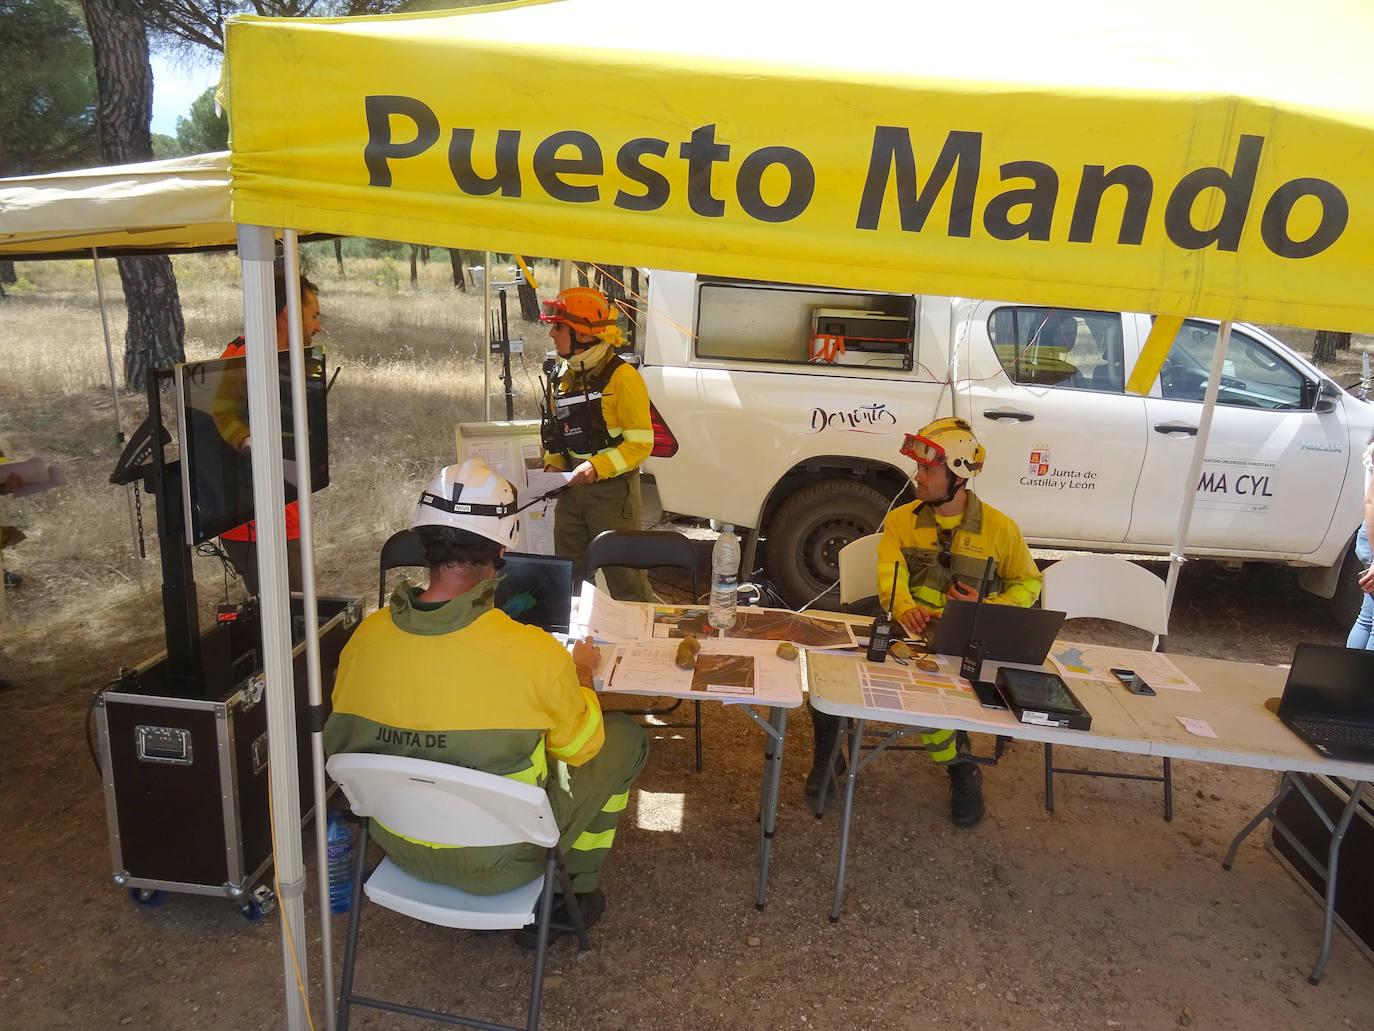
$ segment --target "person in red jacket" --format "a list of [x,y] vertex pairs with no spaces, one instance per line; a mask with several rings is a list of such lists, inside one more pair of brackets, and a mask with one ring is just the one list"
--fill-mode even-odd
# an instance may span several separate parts
[[[234,402],[220,406],[214,417],[221,435],[232,447],[246,455],[251,447],[252,439],[247,419],[246,381],[231,381],[226,375],[221,400]],[[226,555],[244,581],[249,594],[256,595],[259,589],[255,521],[250,521],[223,533],[219,538]],[[285,517],[290,590],[302,590],[299,514],[297,502],[293,501],[285,506]],[[300,278],[302,345],[309,346],[314,335],[322,329],[317,286],[302,274]],[[285,351],[289,345],[289,328],[287,314],[287,298],[284,270],[278,267],[274,280],[278,351]],[[239,337],[228,345],[221,357],[227,358],[245,354],[245,338]],[[242,392],[242,397],[232,397],[236,389]]]

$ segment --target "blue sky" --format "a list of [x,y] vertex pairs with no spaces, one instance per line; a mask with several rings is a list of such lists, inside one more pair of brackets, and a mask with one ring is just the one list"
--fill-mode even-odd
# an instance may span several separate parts
[[177,118],[188,115],[191,104],[204,90],[218,81],[219,63],[189,65],[183,60],[170,61],[165,57],[154,54],[151,58],[154,78],[154,93],[151,132],[174,136]]

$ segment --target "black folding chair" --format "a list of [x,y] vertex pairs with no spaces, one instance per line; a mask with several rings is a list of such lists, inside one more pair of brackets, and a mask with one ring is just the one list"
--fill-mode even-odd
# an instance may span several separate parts
[[[621,566],[642,570],[670,567],[686,570],[691,578],[693,603],[698,599],[697,558],[695,549],[690,539],[674,531],[625,531],[607,530],[598,535],[588,548],[585,557],[588,578],[592,578],[597,569],[607,566]],[[692,723],[664,723],[659,725],[668,729],[695,729],[695,767],[698,773],[702,771],[701,702],[693,700],[694,718]],[[667,707],[623,710],[632,715],[661,717],[677,710],[684,699],[678,699]]]
[[385,543],[381,551],[379,561],[379,580],[378,609],[387,604],[386,575],[388,570],[400,567],[427,567],[418,537],[413,529],[403,529],[392,535]]

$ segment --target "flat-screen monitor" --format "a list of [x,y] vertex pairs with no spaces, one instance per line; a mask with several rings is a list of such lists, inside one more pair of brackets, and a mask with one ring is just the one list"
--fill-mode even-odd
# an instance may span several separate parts
[[[251,448],[263,444],[254,433],[248,446],[243,442],[249,437],[246,358],[241,356],[188,363],[176,367],[175,376],[181,433],[181,469],[187,540],[193,544],[204,542],[255,518],[251,465]],[[320,491],[329,481],[325,362],[322,348],[312,347],[305,350],[306,420],[309,438],[310,488]],[[293,410],[288,353],[278,353],[282,436],[277,443],[283,458],[286,502],[297,499]]]

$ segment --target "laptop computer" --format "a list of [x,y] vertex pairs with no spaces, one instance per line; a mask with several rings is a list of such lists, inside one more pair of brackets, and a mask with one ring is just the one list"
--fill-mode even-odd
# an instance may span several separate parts
[[[973,602],[950,600],[945,605],[942,616],[937,622],[931,650],[935,654],[962,655],[972,637],[982,642],[985,660],[1036,665],[1043,663],[1066,614],[1060,611],[1003,604],[978,604]],[[974,623],[975,611],[977,615],[976,629]]]
[[569,557],[508,552],[504,556],[505,564],[498,574],[500,578],[495,595],[495,606],[518,622],[536,626],[552,633],[568,634],[570,626],[573,586],[573,560]]
[[1300,642],[1296,647],[1291,667],[1277,711],[1278,718],[1299,737],[1325,757],[1374,763],[1374,651]]

